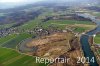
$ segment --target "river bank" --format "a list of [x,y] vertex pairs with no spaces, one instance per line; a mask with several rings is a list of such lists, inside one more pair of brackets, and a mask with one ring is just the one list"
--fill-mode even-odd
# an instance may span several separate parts
[[96,38],[94,36],[90,36],[89,39],[89,43],[91,47],[91,49],[94,53],[96,57],[98,63],[100,66],[100,55],[98,50],[100,49],[99,44],[98,46],[96,42],[95,44],[94,38]]
[[[94,57],[95,62],[94,63],[90,62],[90,64],[91,66],[100,66],[98,65],[99,61],[98,60],[97,54],[95,53],[95,51],[94,51],[95,49],[94,49],[94,46],[92,45],[93,44],[93,39],[90,39],[90,36],[93,35],[99,31],[99,26],[100,24],[97,22],[96,21],[99,21],[92,17],[94,17],[88,16],[94,22],[97,24],[97,28],[95,30],[89,31],[89,32],[85,33],[86,35],[83,35],[81,36],[81,41],[80,41],[82,45],[82,48],[83,48],[84,53],[85,57],[89,57],[91,58]],[[89,40],[90,39],[90,40]],[[92,42],[91,42],[92,41]],[[91,42],[91,43],[90,42]]]

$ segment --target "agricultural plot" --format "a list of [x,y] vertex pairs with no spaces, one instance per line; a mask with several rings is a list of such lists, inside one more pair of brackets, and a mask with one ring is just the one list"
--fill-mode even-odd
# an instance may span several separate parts
[[8,41],[9,41],[16,37],[17,35],[16,34],[13,34],[0,38],[0,47],[2,45]]
[[99,17],[100,17],[100,12],[94,12],[93,15]]
[[95,28],[95,26],[92,22],[88,21],[83,21],[69,20],[49,20],[49,21],[42,23],[42,25],[44,28],[48,28],[50,25],[54,25],[55,26],[59,28],[57,29],[62,29],[69,28],[73,30],[75,32],[81,32],[79,33],[86,31],[87,30],[91,30],[89,29]]
[[94,40],[96,44],[100,44],[100,34],[98,34],[94,39]]
[[71,20],[49,20],[48,23],[52,23],[61,24],[86,24],[90,25],[93,24],[89,21],[83,21]]
[[1,48],[0,46],[0,66],[48,66],[45,64],[36,63],[35,57],[28,56],[26,55],[20,54],[17,52],[13,50],[5,48]]
[[27,23],[23,24],[24,25],[17,27],[21,30],[30,30],[34,28],[38,25],[39,25],[39,24],[41,21],[37,19],[33,20],[32,20]]
[[[22,41],[32,36],[33,35],[27,34],[27,33],[21,33],[21,34],[19,34],[19,35],[15,36],[14,37],[13,36],[9,36],[7,38],[3,38],[3,39],[1,38],[2,42],[4,42],[4,43],[2,44],[3,47],[7,47],[7,48],[16,48],[16,47]],[[10,37],[11,39],[9,39]],[[13,37],[13,38],[12,38]],[[8,39],[9,39],[9,40]],[[6,41],[7,40],[7,41]],[[4,41],[5,41],[5,42]]]

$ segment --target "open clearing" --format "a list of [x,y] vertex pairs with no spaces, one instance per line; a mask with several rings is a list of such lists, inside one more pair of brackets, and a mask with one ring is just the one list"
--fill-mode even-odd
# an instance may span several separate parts
[[[35,52],[36,56],[45,57],[51,58],[55,58],[62,54],[66,52],[70,49],[70,46],[69,41],[74,37],[74,33],[73,35],[70,31],[70,33],[57,33],[47,36],[42,37],[38,39],[34,39],[30,42],[25,45],[28,45],[26,46],[30,48],[33,47],[38,47],[38,48]],[[34,54],[32,51],[30,54],[33,53]]]

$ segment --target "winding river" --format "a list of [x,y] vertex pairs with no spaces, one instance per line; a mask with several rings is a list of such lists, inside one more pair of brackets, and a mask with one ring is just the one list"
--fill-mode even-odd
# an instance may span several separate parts
[[[86,33],[86,35],[82,35],[80,41],[82,45],[82,50],[83,48],[84,55],[86,58],[89,57],[90,66],[99,66],[99,65],[96,60],[96,58],[93,52],[90,47],[88,40],[90,35],[93,35],[97,33],[98,32],[100,32],[100,20],[98,19],[96,19],[92,17],[91,16],[90,14],[90,18],[88,15],[88,18],[92,19],[91,20],[97,24],[97,28],[93,30],[91,30],[91,31]],[[91,60],[94,56],[94,62],[95,60],[94,64],[92,61],[91,63]]]

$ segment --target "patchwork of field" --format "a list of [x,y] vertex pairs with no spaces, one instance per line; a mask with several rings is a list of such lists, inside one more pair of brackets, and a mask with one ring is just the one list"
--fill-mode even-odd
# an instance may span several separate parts
[[18,44],[22,41],[30,37],[32,37],[32,35],[30,34],[24,33],[22,33],[18,35],[14,34],[6,36],[7,37],[0,38],[0,45],[3,47],[11,48],[15,49]]
[[[91,30],[89,29],[95,28],[95,26],[92,22],[88,21],[84,21],[70,20],[50,20],[46,22],[40,22],[42,21],[38,19],[34,19],[36,20],[33,20],[22,25],[18,27],[17,28],[22,31],[25,30],[25,31],[34,29],[35,27],[39,25],[40,26],[42,26],[42,28],[47,29],[50,27],[48,26],[54,26],[58,28],[56,29],[62,29],[60,30],[65,29],[70,29],[74,31],[75,32],[81,32],[79,33],[86,31],[87,30]],[[19,35],[15,34],[12,34],[5,37],[0,38],[0,46],[7,47],[7,48],[11,48],[15,49],[18,44],[22,41],[28,38],[33,36],[33,35],[25,33],[21,33],[21,35],[19,32]]]
[[58,29],[66,29],[67,28],[73,30],[75,32],[80,32],[80,33],[84,32],[88,30],[90,30],[96,27],[95,24],[91,23],[93,22],[88,21],[84,21],[70,20],[49,20],[49,21],[42,23],[42,24],[44,28],[48,28],[48,26],[53,25],[58,27]]
[[32,30],[33,29],[40,24],[41,20],[37,19],[33,19],[35,20],[30,20],[30,21],[18,27],[17,28],[21,30]]
[[0,38],[0,46],[1,46],[8,41],[9,41],[17,36],[16,34],[13,34]]
[[[40,64],[39,63],[37,64],[35,63],[35,57],[32,58],[32,57],[30,57],[25,55],[22,55],[10,49],[6,49],[6,48],[12,48],[12,49],[16,49],[16,47],[22,41],[33,36],[33,35],[30,34],[27,34],[28,33],[12,34],[5,37],[0,38],[0,45],[1,47],[6,47],[6,48],[0,48],[0,64],[1,64],[1,66],[18,66],[19,65],[19,66],[33,66],[34,65],[34,66],[47,66],[43,64]],[[20,26],[16,28],[19,28],[19,30],[25,30],[25,31],[34,29],[37,25],[42,25],[43,28],[48,29],[48,28],[50,25],[53,25],[59,28],[58,29],[65,29],[65,28],[68,28],[71,27],[71,29],[74,27],[76,32],[83,32],[84,31],[87,30],[88,27],[93,27],[95,25],[90,22],[87,21],[75,21],[75,20],[50,20],[46,22],[43,22],[41,23],[41,20],[36,19],[36,20],[32,20],[32,21],[30,21],[30,22],[26,23],[21,26]],[[59,55],[60,52],[63,50],[62,54],[63,54],[63,52],[64,52],[69,49],[68,48],[66,50],[64,46],[66,46],[66,45],[64,45],[66,43],[66,40],[60,41],[60,42],[55,42],[53,43],[54,45],[49,44],[49,45],[46,45],[47,47],[54,46],[51,50],[47,50],[52,53],[52,56],[55,57]],[[45,49],[43,53],[42,52],[38,52],[37,54],[40,54],[42,56],[43,55],[46,56],[48,53],[45,52]],[[59,44],[59,46],[57,47],[57,49],[52,49],[55,48],[56,45]],[[41,48],[42,46],[39,46],[41,49],[37,51],[42,51],[43,48]],[[59,47],[60,46],[60,44],[63,44],[63,46],[62,47]],[[59,50],[56,53],[55,50]],[[64,51],[63,49],[65,49]],[[67,36],[68,39],[68,36]],[[61,48],[59,49],[59,48]],[[84,26],[83,26],[84,25]],[[81,27],[82,26],[82,27]],[[77,28],[77,29],[76,29]],[[60,43],[60,44],[59,43]],[[55,45],[55,46],[54,46]],[[46,49],[46,48],[45,48]],[[58,52],[58,53],[57,53]],[[54,55],[55,54],[55,55]],[[9,60],[9,61],[8,61]]]
[[[51,9],[48,9],[50,10],[44,8],[44,12],[45,10],[48,11],[40,15],[39,16],[39,17],[29,21],[30,22],[23,23],[23,24],[16,27],[13,29],[18,29],[18,34],[14,33],[16,34],[11,34],[4,37],[0,38],[0,66],[46,66],[48,65],[36,63],[35,61],[35,57],[28,56],[23,54],[21,54],[14,50],[18,50],[16,48],[19,44],[21,42],[24,40],[33,36],[33,34],[29,34],[28,31],[33,31],[34,29],[34,28],[42,26],[41,28],[43,29],[47,29],[51,26],[57,27],[56,28],[61,30],[66,29],[70,29],[74,31],[74,32],[78,32],[81,33],[87,30],[89,30],[95,28],[95,24],[94,24],[90,21],[85,21],[69,20],[60,20],[62,19],[56,20],[48,20],[45,22],[42,21],[42,18],[45,18],[45,16],[53,16],[57,15],[58,16],[66,14],[66,10],[65,12],[59,11],[60,12],[55,12]],[[41,37],[43,38],[37,39],[33,39],[33,41],[28,44],[27,43],[27,47],[31,47],[31,48],[35,46],[38,46],[38,48],[41,48],[37,50],[36,55],[36,56],[49,57],[49,58],[52,57],[54,58],[59,56],[59,55],[63,54],[67,51],[70,51],[70,47],[71,48],[69,41],[73,38],[74,35],[70,33],[55,33],[57,34],[46,36]],[[77,54],[81,56],[82,56],[80,50],[81,49],[78,49],[74,51],[70,53],[70,52],[69,53],[71,57],[71,58],[75,56],[75,58]],[[0,29],[9,28],[14,24],[12,23],[10,24],[0,25]],[[75,46],[75,50],[76,46],[79,47],[78,39],[76,40],[74,41],[73,39],[72,44],[73,44],[72,49]],[[30,52],[26,54],[33,55],[35,54],[33,52]],[[0,14],[0,16],[3,16],[3,14]],[[76,45],[74,45],[74,43],[75,41],[77,43],[75,43]],[[6,49],[9,48],[11,49]],[[73,59],[75,59],[74,57]],[[72,62],[71,64],[73,64]],[[4,47],[6,48],[3,48]]]
[[[18,35],[17,34],[13,34],[0,38],[0,66],[34,66],[32,65],[39,66],[46,66],[48,65],[36,63],[35,58],[35,57],[28,56],[23,54],[21,54],[14,50],[11,50],[14,49],[16,49],[16,46],[22,41],[27,38],[32,37],[32,35],[30,34],[24,33],[22,33]],[[11,48],[13,49],[7,49],[7,48]],[[6,47],[6,48],[2,48],[2,47]]]
[[35,57],[28,56],[23,54],[20,54],[14,50],[5,48],[1,48],[0,46],[0,66],[48,66],[45,64],[36,63]]

